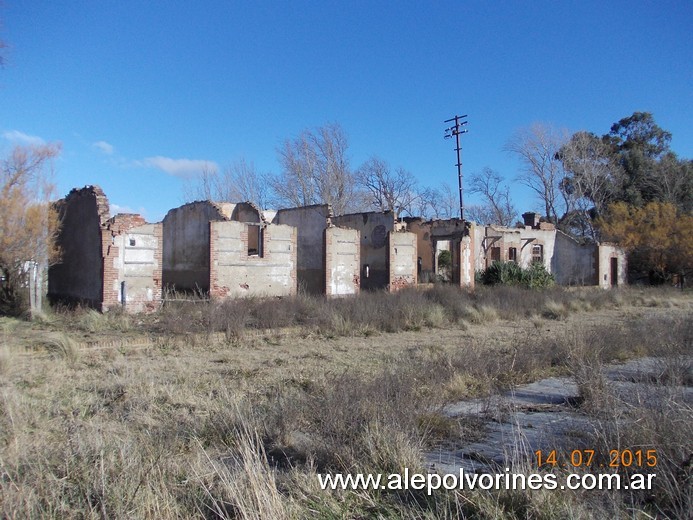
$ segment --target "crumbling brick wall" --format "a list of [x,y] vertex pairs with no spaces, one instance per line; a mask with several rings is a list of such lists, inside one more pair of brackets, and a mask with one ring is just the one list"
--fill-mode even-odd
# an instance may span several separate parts
[[81,189],[75,189],[57,203],[61,223],[57,241],[62,253],[60,262],[49,269],[49,296],[52,301],[85,304],[103,311],[122,306],[128,311],[135,312],[156,308],[161,300],[162,260],[162,233],[161,224],[147,224],[141,216],[136,214],[119,214],[109,219],[109,202],[99,186],[88,186]]
[[81,189],[73,189],[67,196],[56,203],[61,226],[57,238],[57,244],[61,252],[60,262],[49,268],[48,281],[48,295],[51,302],[80,303],[101,309],[103,298],[103,258],[101,232],[103,223],[109,218],[109,202],[99,186],[88,186]]
[[329,224],[332,213],[330,206],[326,204],[321,204],[302,207],[281,209],[277,212],[273,220],[273,224],[282,224],[292,226],[297,229],[298,243],[297,269],[298,285],[301,290],[311,294],[324,294],[326,285],[326,268],[324,264],[325,251],[324,234]]
[[157,309],[162,297],[162,223],[149,224],[138,214],[119,214],[105,223],[103,232],[104,270],[103,291],[104,297],[103,308],[107,309],[122,306],[130,313]]
[[252,224],[230,221],[211,221],[209,225],[210,229],[210,296],[222,298],[254,295],[263,296],[279,296],[295,294],[297,289],[297,230],[293,226],[264,224],[261,231],[261,244],[258,252],[251,254],[249,239],[249,228]]
[[393,292],[417,283],[417,235],[409,232],[391,232],[388,237],[389,253],[389,290]]

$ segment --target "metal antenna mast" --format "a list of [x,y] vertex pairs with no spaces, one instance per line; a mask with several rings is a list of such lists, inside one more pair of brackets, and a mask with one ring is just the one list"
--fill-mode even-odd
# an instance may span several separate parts
[[468,123],[466,120],[462,121],[468,115],[458,116],[457,115],[443,122],[447,123],[453,122],[455,124],[445,129],[445,134],[444,138],[447,139],[454,137],[456,138],[456,146],[455,150],[457,154],[457,163],[459,188],[460,210],[460,219],[464,220],[463,189],[463,179],[461,155],[460,135],[468,132],[467,129],[460,128]]

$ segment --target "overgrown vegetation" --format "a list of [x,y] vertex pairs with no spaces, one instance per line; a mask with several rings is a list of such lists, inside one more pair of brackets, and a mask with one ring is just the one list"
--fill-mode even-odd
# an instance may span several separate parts
[[[692,420],[689,404],[677,397],[677,383],[690,384],[690,369],[683,364],[691,352],[690,297],[677,291],[527,290],[512,286],[482,287],[472,295],[447,285],[427,291],[406,291],[396,294],[365,294],[353,299],[320,300],[305,297],[213,303],[179,302],[151,316],[125,316],[66,311],[38,324],[2,321],[3,354],[0,366],[0,506],[3,517],[80,518],[531,518],[627,516],[642,515],[677,518],[691,506],[690,471],[685,458],[692,448],[684,427]],[[380,472],[424,471],[422,449],[443,444],[460,446],[478,439],[480,425],[467,419],[452,420],[439,412],[445,404],[464,398],[490,396],[526,382],[557,374],[574,375],[582,391],[579,406],[594,418],[593,444],[599,448],[651,446],[661,452],[663,477],[654,494],[560,491],[440,491],[430,496],[418,491],[323,491],[318,487],[317,472]],[[618,416],[609,403],[621,398],[590,382],[604,362],[645,355],[661,358],[662,374],[638,400],[643,409]],[[541,317],[548,305],[562,309],[560,322]],[[104,344],[83,342],[131,336],[132,343]],[[585,311],[598,310],[608,316],[598,321]],[[434,328],[435,334],[412,332]]]
[[532,263],[529,267],[523,268],[514,262],[506,262],[494,261],[488,268],[480,272],[478,278],[484,285],[500,285],[519,286],[531,289],[546,289],[555,285],[555,280],[552,274],[548,272],[543,264],[539,262]]
[[447,250],[442,250],[438,255],[438,269],[444,281],[449,281],[450,275],[450,271],[452,267],[452,255],[451,251]]
[[[544,208],[543,216],[563,231],[583,240],[616,242],[630,252],[629,265],[630,278],[653,283],[671,282],[672,278],[689,276],[693,268],[693,257],[686,245],[691,243],[691,210],[693,206],[693,160],[679,157],[670,149],[672,134],[659,126],[650,112],[635,112],[613,124],[608,132],[601,136],[583,130],[570,135],[545,124],[535,124],[528,128],[517,130],[506,147],[521,160],[523,166],[518,180],[532,190]],[[503,193],[498,182],[490,182],[495,188],[492,207],[498,207]],[[486,180],[493,178],[492,172],[485,175]]]

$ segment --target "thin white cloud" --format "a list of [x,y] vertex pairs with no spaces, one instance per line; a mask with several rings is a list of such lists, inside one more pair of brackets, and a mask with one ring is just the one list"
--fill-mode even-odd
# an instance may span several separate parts
[[14,144],[21,145],[42,145],[46,143],[41,137],[29,135],[20,131],[16,130],[10,130],[2,132],[2,137],[8,141]]
[[115,152],[114,146],[109,143],[105,141],[101,140],[102,141],[93,142],[92,147],[107,155],[111,155]]
[[133,213],[139,213],[136,211],[128,206],[122,206],[114,203],[110,203],[110,215],[113,216],[120,213],[132,214]]
[[174,176],[181,177],[190,177],[198,174],[204,170],[217,170],[218,166],[214,161],[198,160],[184,158],[180,159],[176,159],[160,156],[146,158],[142,161],[138,161],[138,165],[156,168]]

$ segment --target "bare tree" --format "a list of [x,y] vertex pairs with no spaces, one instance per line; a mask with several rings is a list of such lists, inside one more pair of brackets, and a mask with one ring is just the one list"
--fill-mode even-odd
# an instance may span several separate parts
[[233,201],[248,201],[252,202],[262,209],[268,209],[272,202],[272,191],[269,180],[269,174],[259,172],[253,163],[242,158],[235,161],[226,167],[221,172],[212,168],[206,168],[202,170],[196,180],[196,184],[185,186],[185,197],[187,201],[198,200]]
[[559,157],[559,151],[567,139],[566,133],[544,124],[536,123],[529,127],[518,130],[507,143],[505,149],[515,154],[520,158],[522,165],[522,171],[517,179],[535,192],[545,207],[545,216],[555,224],[559,221],[559,212],[563,214],[570,211],[569,199],[560,189],[566,175]]
[[512,226],[517,216],[517,211],[512,202],[510,196],[510,189],[499,173],[486,166],[481,172],[477,172],[472,175],[470,185],[469,192],[475,194],[481,195],[484,201],[483,205],[476,207],[470,207],[475,218],[473,220],[483,224],[493,224],[503,226]]
[[410,214],[415,213],[414,204],[421,195],[416,188],[416,180],[412,174],[400,167],[392,171],[389,164],[380,158],[372,157],[357,170],[356,177],[357,182],[367,193],[371,208],[378,211],[394,211],[398,213],[406,212]]
[[220,174],[214,166],[205,165],[198,175],[185,180],[183,187],[183,197],[185,202],[191,202],[197,200],[224,200],[217,197],[215,192],[216,180]]
[[413,202],[411,214],[417,216],[427,219],[433,217],[435,213],[435,209],[438,196],[437,190],[429,187],[425,187],[418,190],[417,199]]
[[458,189],[453,189],[448,183],[441,183],[440,196],[438,204],[440,218],[447,219],[451,219],[459,216],[459,194]]
[[59,224],[56,210],[50,202],[55,190],[52,180],[52,161],[60,152],[61,147],[57,143],[32,146],[16,146],[8,156],[1,160],[0,183],[0,272],[4,281],[0,285],[0,300],[11,305],[17,301],[17,294],[21,288],[30,286],[31,313],[41,312],[42,283],[46,268],[58,259],[59,255],[55,240]]
[[358,203],[358,197],[354,187],[354,181],[347,157],[348,143],[346,134],[338,124],[328,124],[313,131],[305,130],[296,138],[286,140],[278,152],[283,169],[281,174],[271,179],[270,183],[280,202],[286,205],[301,206],[324,203],[331,204],[334,214],[344,214]]
[[465,207],[465,218],[470,221],[475,222],[482,225],[488,225],[493,224],[493,216],[488,206],[482,205],[469,205]]
[[447,183],[443,183],[437,188],[425,188],[419,192],[419,197],[416,202],[415,206],[419,211],[419,213],[422,217],[436,219],[449,219],[458,216],[459,206],[458,195]]

